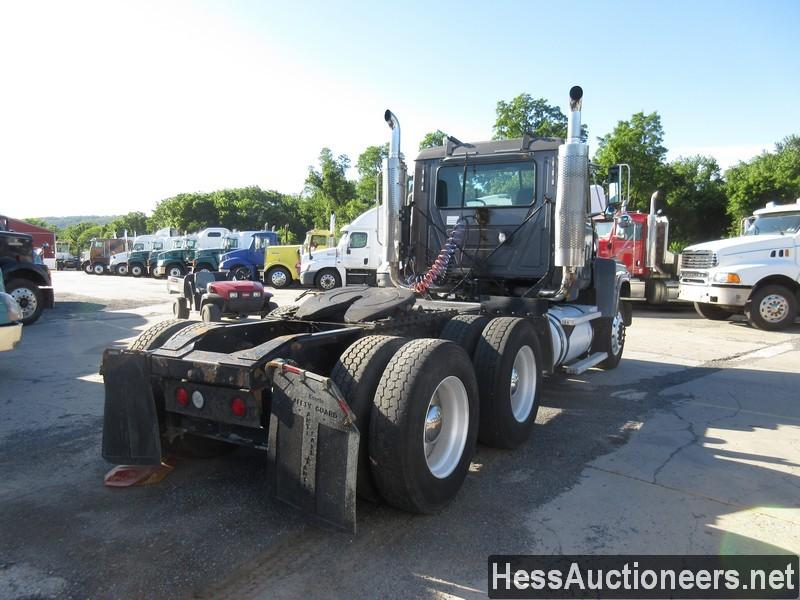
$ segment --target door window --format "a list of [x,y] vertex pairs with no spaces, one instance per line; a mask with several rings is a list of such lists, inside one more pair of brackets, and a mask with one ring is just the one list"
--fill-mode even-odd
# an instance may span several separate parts
[[349,248],[354,249],[363,248],[367,246],[368,234],[364,232],[354,232],[350,234],[349,241]]

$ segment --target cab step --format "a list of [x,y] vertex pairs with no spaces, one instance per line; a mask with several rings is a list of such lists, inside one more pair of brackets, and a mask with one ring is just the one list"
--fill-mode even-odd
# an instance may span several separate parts
[[564,366],[565,373],[572,375],[578,375],[583,373],[590,368],[595,366],[607,358],[609,354],[606,352],[595,352],[587,357],[572,363]]

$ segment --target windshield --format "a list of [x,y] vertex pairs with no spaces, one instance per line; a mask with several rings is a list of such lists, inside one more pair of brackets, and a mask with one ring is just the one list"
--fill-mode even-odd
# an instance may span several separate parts
[[194,249],[196,245],[196,240],[187,240],[185,244],[185,248],[190,249]]
[[145,249],[144,244],[144,243],[139,242],[141,243],[138,243],[134,244],[133,249],[133,251],[142,251]]
[[464,185],[464,165],[445,166],[439,169],[437,177],[436,205],[441,208],[462,208],[462,194],[465,207],[528,207],[534,202],[535,182],[535,165],[532,161],[496,164],[468,164],[466,170],[466,185]]
[[157,242],[153,242],[152,249],[155,250],[162,250],[163,246],[162,242],[158,241]]
[[262,250],[270,245],[270,239],[266,236],[257,236],[254,241],[256,250]]
[[172,241],[171,248],[169,249],[179,249],[183,248],[184,240],[180,239],[176,239]]
[[223,243],[223,250],[233,250],[238,248],[238,237],[226,237]]
[[93,240],[91,244],[91,247],[96,248],[102,248],[105,246],[104,245],[103,241],[99,240]]
[[786,234],[793,234],[800,231],[800,212],[787,212],[783,213],[777,213],[757,215],[753,219],[747,226],[744,235]]
[[596,231],[599,238],[605,238],[609,237],[614,224],[613,221],[595,221],[595,227]]

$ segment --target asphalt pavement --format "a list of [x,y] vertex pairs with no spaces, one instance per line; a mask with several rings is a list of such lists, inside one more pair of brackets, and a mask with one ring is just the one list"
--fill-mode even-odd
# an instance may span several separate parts
[[[485,597],[487,555],[502,553],[800,553],[800,360],[800,325],[780,333],[764,333],[739,322],[707,322],[685,308],[636,309],[621,365],[614,371],[591,371],[579,377],[553,376],[546,383],[533,439],[514,452],[479,447],[466,481],[454,502],[437,516],[418,516],[360,501],[356,536],[324,530],[268,497],[265,456],[243,449],[219,460],[179,460],[174,471],[157,485],[124,489],[105,488],[102,477],[112,467],[100,458],[103,388],[98,369],[103,348],[128,344],[144,328],[172,315],[164,281],[55,272],[56,307],[23,332],[23,341],[15,351],[0,355],[0,598],[128,598],[465,597]],[[277,292],[278,304],[293,301],[300,289]]]

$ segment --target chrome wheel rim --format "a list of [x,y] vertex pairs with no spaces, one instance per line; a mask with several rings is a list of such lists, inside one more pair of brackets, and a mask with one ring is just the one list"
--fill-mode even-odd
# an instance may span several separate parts
[[325,290],[333,289],[336,285],[336,281],[335,277],[331,274],[325,273],[320,278],[320,287]]
[[530,346],[525,345],[519,349],[513,363],[510,381],[510,396],[512,413],[516,421],[521,423],[527,421],[533,407],[537,378],[536,361],[533,351]]
[[439,383],[430,398],[426,413],[422,436],[426,462],[429,470],[434,477],[442,479],[450,475],[459,464],[466,444],[469,428],[469,404],[466,389],[462,381],[457,376],[448,376]]
[[180,277],[182,273],[181,274],[181,270],[177,267],[171,267],[169,271],[169,275],[173,277]]
[[624,324],[622,316],[619,311],[612,322],[611,329],[611,341],[610,346],[612,354],[616,357],[621,351],[624,338]]
[[16,301],[22,313],[23,319],[26,319],[32,316],[36,311],[38,307],[38,302],[36,296],[33,291],[27,288],[18,288],[10,292],[10,294]]
[[96,264],[93,268],[94,273],[98,275],[100,275],[104,273],[104,268],[101,264]]
[[286,285],[287,279],[285,272],[281,271],[282,270],[277,270],[272,273],[270,277],[270,281],[274,287],[282,287]]
[[778,294],[770,294],[762,299],[759,306],[759,311],[762,318],[769,323],[777,323],[785,319],[789,309],[789,304],[786,298]]

